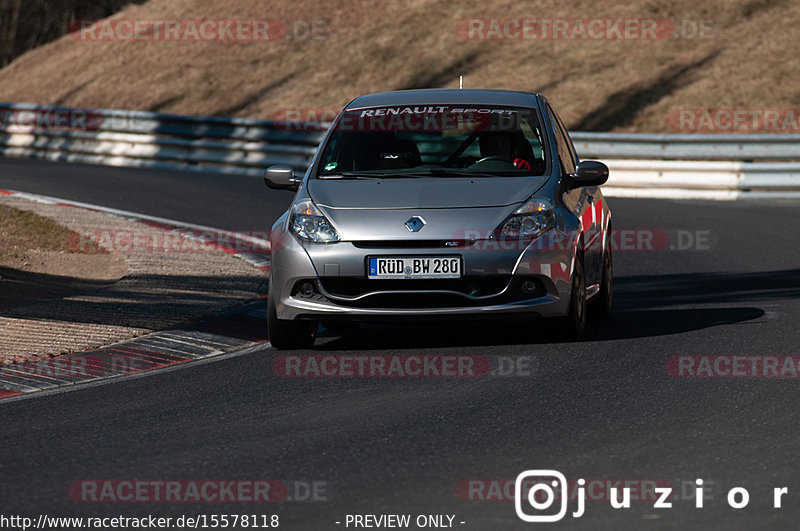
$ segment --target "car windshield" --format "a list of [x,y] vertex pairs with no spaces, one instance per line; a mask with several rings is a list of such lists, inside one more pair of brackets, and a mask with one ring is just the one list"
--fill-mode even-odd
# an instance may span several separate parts
[[380,107],[345,111],[336,123],[322,154],[316,178],[323,179],[406,177],[539,176],[545,172],[547,157],[537,109],[490,106],[473,106],[425,105]]

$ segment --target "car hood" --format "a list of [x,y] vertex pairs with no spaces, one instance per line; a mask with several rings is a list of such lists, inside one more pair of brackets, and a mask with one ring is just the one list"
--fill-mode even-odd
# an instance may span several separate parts
[[[492,232],[512,211],[515,206],[525,201],[547,181],[546,176],[533,177],[463,178],[426,178],[334,181],[311,180],[308,189],[309,195],[328,218],[345,241],[377,240],[429,240],[433,239],[456,240],[481,238]],[[405,225],[414,216],[420,216],[426,224],[417,232],[412,232]]]
[[358,180],[334,180],[312,179],[308,181],[308,192],[314,202],[319,206],[337,209],[408,209],[494,207],[516,204],[526,200],[547,181],[547,176],[524,177],[426,178],[401,178]]

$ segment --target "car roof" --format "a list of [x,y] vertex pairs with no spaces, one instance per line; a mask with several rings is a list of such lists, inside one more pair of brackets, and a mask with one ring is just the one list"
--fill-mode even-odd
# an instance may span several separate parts
[[403,105],[494,105],[529,107],[537,107],[536,94],[515,91],[480,89],[422,89],[418,90],[407,90],[370,94],[356,98],[344,108],[348,110],[372,107]]

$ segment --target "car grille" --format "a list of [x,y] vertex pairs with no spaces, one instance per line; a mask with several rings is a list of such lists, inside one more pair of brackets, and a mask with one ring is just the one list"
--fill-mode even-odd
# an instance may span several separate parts
[[[504,292],[513,278],[509,275],[495,275],[491,276],[468,276],[458,279],[412,279],[390,280],[371,280],[353,277],[324,277],[319,279],[320,284],[327,294],[335,298],[338,305],[365,308],[437,308],[474,306],[484,304],[494,304],[508,300],[510,302],[514,296]],[[345,300],[360,296],[364,296],[355,300]]]

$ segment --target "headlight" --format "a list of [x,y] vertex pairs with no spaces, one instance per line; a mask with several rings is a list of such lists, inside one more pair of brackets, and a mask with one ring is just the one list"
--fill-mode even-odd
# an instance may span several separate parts
[[327,219],[311,200],[304,200],[297,203],[292,206],[292,212],[289,224],[291,232],[302,240],[320,243],[327,243],[340,241],[339,235]]
[[554,211],[552,203],[548,200],[535,198],[529,200],[513,213],[501,226],[498,232],[498,238],[503,239],[518,239],[533,238],[537,237],[554,226]]

